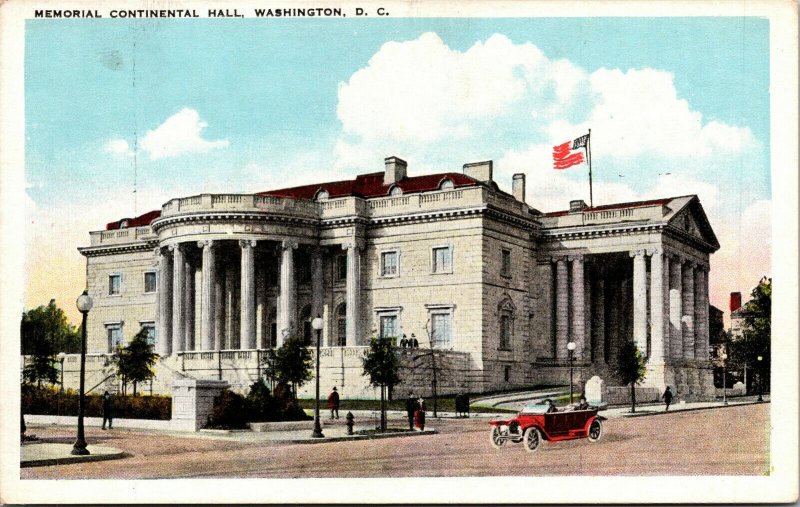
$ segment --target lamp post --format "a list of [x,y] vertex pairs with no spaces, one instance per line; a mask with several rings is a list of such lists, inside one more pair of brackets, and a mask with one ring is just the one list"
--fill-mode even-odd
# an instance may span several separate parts
[[576,345],[574,341],[570,341],[567,345],[568,352],[569,356],[570,374],[570,404],[574,403],[573,402],[573,370],[574,352]]
[[60,385],[58,401],[58,414],[60,417],[60,408],[61,398],[63,393],[64,387],[64,363],[66,355],[64,352],[60,352],[57,356],[60,363]]
[[87,325],[87,316],[93,305],[92,299],[88,294],[88,290],[83,290],[85,291],[77,298],[76,305],[78,309],[82,314],[82,342],[80,364],[79,399],[79,407],[77,437],[72,449],[71,454],[76,455],[86,455],[90,454],[88,450],[84,435],[84,420],[85,398],[84,387],[85,389],[85,369]]
[[720,358],[722,362],[723,372],[722,384],[723,392],[723,405],[728,405],[727,398],[727,368],[726,370],[727,362],[727,356],[725,346],[724,348],[724,344],[721,351]]
[[757,358],[758,363],[759,381],[759,395],[757,401],[759,402],[763,402],[763,388],[762,377],[763,379],[762,364],[763,356],[759,355]]
[[322,432],[320,420],[320,354],[321,332],[323,325],[323,320],[319,315],[313,319],[311,324],[317,335],[316,348],[316,380],[315,403],[315,414],[313,431],[311,437],[314,438],[324,438],[324,434]]

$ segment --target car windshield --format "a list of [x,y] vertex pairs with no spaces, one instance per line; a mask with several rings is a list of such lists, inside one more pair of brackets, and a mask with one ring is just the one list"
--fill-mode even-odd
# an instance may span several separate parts
[[521,412],[524,413],[542,414],[547,413],[549,405],[545,404],[529,404],[524,407]]

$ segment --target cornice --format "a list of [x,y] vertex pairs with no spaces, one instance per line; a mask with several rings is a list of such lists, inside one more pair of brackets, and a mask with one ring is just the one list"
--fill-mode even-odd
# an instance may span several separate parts
[[86,257],[94,257],[106,255],[113,255],[123,253],[142,252],[150,250],[151,252],[158,247],[159,243],[158,239],[153,239],[135,243],[130,243],[108,246],[101,246],[81,247],[77,248],[79,252]]
[[315,219],[290,215],[272,213],[252,212],[202,212],[183,214],[160,218],[155,220],[151,223],[151,227],[155,233],[167,226],[193,222],[204,222],[226,220],[237,220],[255,222],[273,222],[316,226],[320,225],[320,219]]
[[623,236],[628,235],[663,231],[665,224],[661,223],[641,223],[637,224],[630,224],[607,227],[601,227],[583,226],[558,229],[541,230],[539,236],[542,240],[547,241],[570,239],[583,239],[612,236]]

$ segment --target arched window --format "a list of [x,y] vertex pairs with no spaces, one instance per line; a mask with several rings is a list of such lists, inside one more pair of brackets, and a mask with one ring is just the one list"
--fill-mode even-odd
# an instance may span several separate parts
[[513,303],[509,297],[507,297],[498,305],[499,331],[499,350],[511,350],[514,331],[514,316],[515,308]]
[[440,190],[453,190],[454,188],[454,183],[451,179],[447,178],[441,182],[440,186]]
[[322,189],[317,192],[316,199],[318,201],[326,200],[329,199],[329,192],[326,190]]
[[390,188],[389,192],[389,196],[394,196],[392,197],[401,196],[403,193],[402,189],[396,185],[394,185]]
[[300,317],[301,326],[303,339],[303,344],[309,347],[312,343],[313,331],[311,324],[311,304],[304,306],[301,312]]
[[346,320],[346,303],[341,303],[336,310],[336,334],[334,342],[334,345],[342,347],[346,345],[347,321]]

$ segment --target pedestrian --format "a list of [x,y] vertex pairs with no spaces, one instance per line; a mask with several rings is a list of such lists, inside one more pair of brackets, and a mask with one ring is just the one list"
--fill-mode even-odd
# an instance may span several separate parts
[[421,396],[417,401],[417,408],[414,419],[415,425],[420,431],[424,431],[425,423],[426,408],[425,401]]
[[106,421],[108,421],[108,429],[112,429],[113,419],[113,402],[111,394],[106,390],[103,396],[103,414],[102,429],[105,430],[106,428]]
[[412,348],[419,348],[419,343],[414,334],[412,334],[412,338],[409,341],[409,347]]
[[673,394],[671,391],[669,386],[667,386],[665,391],[662,396],[665,402],[666,408],[665,406],[665,411],[668,411],[673,398]]
[[455,405],[456,417],[461,417],[463,412],[463,395],[460,393],[455,396]]
[[417,401],[412,391],[409,391],[409,395],[406,404],[406,408],[409,426],[409,430],[414,430],[414,421],[415,413],[417,409]]
[[408,346],[408,340],[405,333],[400,341],[400,347],[403,348],[407,348]]
[[330,419],[334,419],[334,414],[336,419],[340,418],[339,417],[339,411],[340,399],[339,395],[337,391],[337,387],[334,386],[331,392],[328,397],[328,408],[330,409],[331,413]]
[[462,396],[462,400],[464,411],[464,416],[467,418],[471,417],[470,416],[470,398],[468,393],[464,393]]

